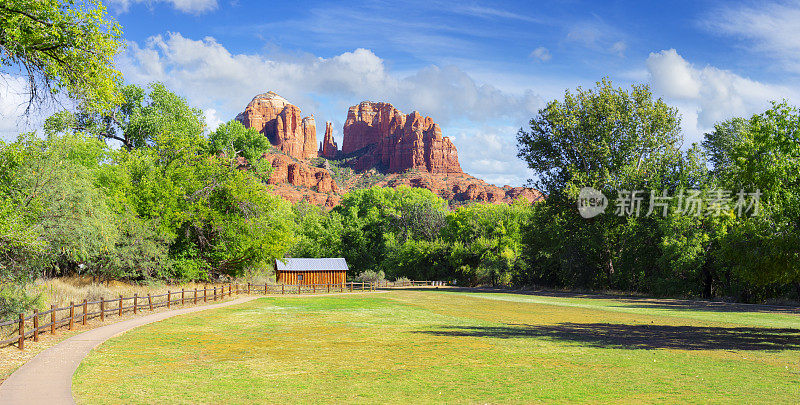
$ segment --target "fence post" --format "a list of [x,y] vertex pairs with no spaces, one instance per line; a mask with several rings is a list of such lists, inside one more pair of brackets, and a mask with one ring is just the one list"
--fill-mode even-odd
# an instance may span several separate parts
[[239,285],[237,282],[235,285],[236,293],[236,295],[239,295]]
[[148,298],[149,310],[152,311],[153,311],[152,298],[150,293],[148,291]]
[[133,299],[133,310],[134,314],[137,314],[138,306],[138,294],[135,293]]
[[282,295],[285,294],[285,285],[281,285],[281,293]]
[[104,306],[105,301],[103,297],[101,297],[100,302],[100,312],[101,322],[104,322],[105,314],[105,304]]
[[167,307],[168,309],[171,308],[171,292],[172,291],[168,290],[168,294]]
[[215,285],[213,288],[213,300],[216,301],[217,299],[217,288]]
[[25,323],[24,316],[21,312],[19,315],[19,321],[18,330],[19,336],[18,343],[18,347],[20,350],[24,350],[24,339],[25,331],[24,332]]
[[38,335],[39,329],[39,317],[38,310],[34,308],[33,313],[33,324],[34,332],[33,336],[34,342],[38,342],[39,339]]
[[181,305],[184,306],[185,304],[185,288],[182,287],[181,294]]
[[269,282],[265,281],[264,291],[265,295],[268,295],[268,283]]
[[330,293],[330,284],[327,284],[327,292]]
[[251,292],[251,284],[252,283],[248,282],[247,287],[247,294],[249,295]]
[[53,304],[51,304],[51,335],[55,333],[56,311],[55,309],[57,307]]
[[207,302],[207,285],[204,285],[203,292],[203,301],[204,303]]
[[316,293],[316,284],[313,284],[312,288],[312,292],[315,293]]
[[298,295],[301,294],[301,284],[298,284]]
[[193,301],[194,300],[193,304],[196,305],[197,303],[197,294],[198,296],[197,291],[198,293],[196,286],[194,289],[194,297]]
[[123,315],[123,297],[121,294],[119,297],[119,298],[118,316],[122,317],[121,316]]
[[84,299],[83,304],[83,310],[82,321],[82,325],[86,325],[87,319],[87,304],[88,300],[86,299]]
[[71,301],[70,304],[70,316],[68,329],[71,330],[73,329],[74,323],[74,302]]

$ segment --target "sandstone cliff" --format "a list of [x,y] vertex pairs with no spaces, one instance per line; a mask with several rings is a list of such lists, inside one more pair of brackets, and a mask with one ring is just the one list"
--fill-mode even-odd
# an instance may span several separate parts
[[255,96],[240,115],[235,118],[248,128],[254,128],[267,137],[273,146],[290,156],[302,159],[307,159],[317,156],[316,126],[314,116],[302,117],[301,109],[291,104],[284,98],[271,91]]
[[267,183],[268,184],[288,184],[299,187],[304,187],[319,193],[337,193],[339,189],[335,181],[333,180],[329,171],[325,169],[311,166],[304,162],[294,160],[288,156],[280,154],[265,154],[264,157],[273,166],[273,171]]
[[400,173],[411,170],[435,173],[462,173],[455,147],[448,137],[443,137],[440,127],[429,117],[424,117],[415,111],[407,116],[388,103],[376,103],[365,101],[358,105],[350,107],[343,131],[342,155],[355,157],[350,164],[355,171],[363,171],[375,167],[386,173]]
[[323,141],[320,145],[318,155],[327,159],[336,159],[338,152],[338,146],[333,138],[332,131],[332,122],[326,122],[326,128]]

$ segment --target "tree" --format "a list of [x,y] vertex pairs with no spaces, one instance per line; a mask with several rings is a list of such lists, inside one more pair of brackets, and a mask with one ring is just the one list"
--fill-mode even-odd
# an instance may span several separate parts
[[[615,87],[605,78],[593,89],[578,88],[576,94],[566,90],[564,99],[551,101],[531,120],[529,131],[520,130],[517,137],[520,157],[537,173],[538,180],[534,183],[548,195],[545,204],[558,221],[561,237],[546,256],[572,269],[576,262],[588,274],[571,279],[585,281],[592,287],[606,287],[626,282],[636,271],[631,267],[620,269],[617,262],[635,263],[631,250],[656,249],[653,236],[641,241],[633,236],[639,234],[642,226],[652,226],[652,220],[620,217],[607,213],[588,220],[579,217],[576,207],[579,191],[586,186],[602,191],[613,203],[621,190],[675,190],[686,175],[681,147],[680,120],[676,109],[668,106],[660,99],[654,99],[647,85],[633,85],[629,91]],[[598,280],[594,273],[601,267],[606,276]],[[552,229],[553,223],[542,223],[537,228]],[[547,222],[547,217],[535,217]],[[566,239],[567,233],[574,238]]]
[[0,186],[7,201],[20,215],[16,218],[27,227],[26,233],[33,235],[44,247],[44,263],[29,259],[26,265],[34,277],[43,273],[58,274],[64,271],[73,270],[108,250],[116,237],[116,229],[113,225],[113,213],[108,200],[96,182],[102,161],[108,156],[105,145],[95,139],[68,135],[40,139],[27,135],[4,147],[3,160],[7,175]]
[[294,244],[290,252],[291,257],[308,257],[312,258],[339,257],[343,256],[342,245],[342,236],[344,228],[341,215],[336,212],[326,212],[323,208],[312,205],[305,201],[301,201],[293,206],[294,215],[298,230],[298,239]]
[[[167,144],[173,144],[177,138],[190,142],[178,147],[178,151],[197,146],[205,148],[205,140],[203,134],[206,128],[204,116],[201,110],[189,106],[186,100],[168,89],[162,83],[152,83],[145,89],[135,85],[120,86],[119,92],[122,96],[121,103],[107,110],[97,111],[81,107],[78,112],[62,111],[47,119],[44,128],[47,134],[69,131],[81,132],[106,141],[110,140],[120,142],[127,149],[150,147],[158,149]],[[188,153],[197,152],[193,150]]]
[[748,119],[733,119],[717,125],[712,133],[707,134],[704,144],[716,163],[713,173],[715,179],[723,188],[737,192],[741,190],[760,192],[759,215],[746,215],[737,222],[723,242],[723,253],[735,271],[755,286],[795,284],[800,294],[800,254],[795,247],[800,246],[800,111],[784,102],[776,103],[764,113],[754,115]]
[[257,131],[253,128],[245,128],[243,124],[235,119],[221,125],[209,135],[209,152],[213,154],[220,154],[232,159],[232,164],[237,165],[240,163],[237,157],[241,157],[245,159],[250,169],[266,181],[271,175],[272,167],[270,163],[262,158],[264,153],[270,152],[272,147],[267,137]]
[[530,122],[530,131],[520,130],[517,137],[519,150],[518,154],[540,178],[534,184],[549,195],[561,193],[574,198],[581,187],[593,187],[602,191],[625,189],[657,184],[679,160],[682,139],[677,108],[668,107],[661,99],[654,99],[647,85],[633,85],[629,91],[615,87],[605,78],[593,89],[585,90],[579,87],[575,95],[567,89],[563,100],[555,100],[547,104]]
[[458,271],[458,276],[472,284],[510,285],[521,263],[522,237],[522,225],[527,223],[531,210],[530,205],[521,200],[510,205],[500,204],[476,204],[458,208],[446,216],[446,225],[442,231],[442,239],[452,246],[450,257],[451,266]]
[[120,100],[117,84],[122,76],[113,67],[113,58],[122,44],[120,26],[107,16],[104,6],[97,0],[76,1],[72,0],[8,0],[0,4],[0,66],[13,69],[18,68],[24,72],[29,84],[29,101],[26,111],[36,102],[43,100],[56,92],[63,91],[69,96],[80,101],[84,108],[94,111],[111,110]]
[[181,138],[179,133],[173,136],[159,138],[158,147],[148,147],[119,152],[117,163],[124,176],[121,187],[135,215],[144,221],[155,223],[159,234],[170,240],[169,251],[170,261],[165,276],[183,279],[206,279],[212,276],[240,274],[246,267],[263,265],[283,255],[290,247],[294,229],[289,204],[278,197],[269,194],[266,185],[251,172],[233,167],[219,156],[205,154],[205,140],[193,141],[191,137]]
[[[381,266],[390,250],[395,246],[399,239],[422,238],[437,232],[440,222],[437,218],[446,210],[446,202],[428,189],[406,187],[390,188],[373,187],[369,189],[356,190],[344,195],[340,204],[333,211],[340,216],[342,224],[341,247],[344,256],[355,271],[375,270]],[[410,217],[425,218],[423,222],[411,224]]]

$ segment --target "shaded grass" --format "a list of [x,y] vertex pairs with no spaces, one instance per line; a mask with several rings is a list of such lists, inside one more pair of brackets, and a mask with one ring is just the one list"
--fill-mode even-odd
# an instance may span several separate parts
[[79,403],[166,403],[361,402],[537,402],[794,402],[800,394],[800,315],[783,313],[757,313],[755,323],[748,312],[685,311],[671,308],[628,307],[624,300],[523,296],[512,294],[475,294],[426,291],[395,291],[383,294],[302,298],[264,298],[242,305],[174,318],[138,329],[104,343],[82,363],[73,380],[73,391]]

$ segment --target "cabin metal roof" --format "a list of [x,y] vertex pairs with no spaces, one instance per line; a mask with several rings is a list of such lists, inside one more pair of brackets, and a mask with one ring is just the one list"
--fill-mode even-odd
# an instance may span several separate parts
[[348,266],[344,258],[286,258],[281,260],[276,260],[276,270],[281,271],[348,271]]

